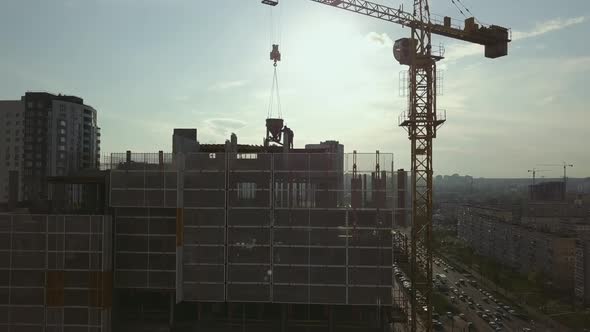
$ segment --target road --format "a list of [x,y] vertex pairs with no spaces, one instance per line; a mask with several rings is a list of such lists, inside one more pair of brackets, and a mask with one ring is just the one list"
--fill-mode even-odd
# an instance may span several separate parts
[[[443,324],[445,331],[469,331],[468,324],[472,325],[472,331],[566,331],[566,327],[556,328],[545,321],[532,321],[527,317],[526,310],[512,302],[503,303],[498,299],[500,295],[488,288],[476,282],[475,277],[470,275],[465,276],[447,261],[441,257],[433,257],[433,279],[438,274],[445,274],[449,291],[445,296],[460,310],[459,314],[453,316],[443,312],[438,312],[439,316],[438,320]],[[398,232],[409,239],[409,230],[402,230]],[[399,246],[403,243],[402,236],[398,236]],[[419,255],[424,255],[424,249],[419,247]],[[465,301],[460,300],[461,294]],[[461,278],[466,282],[460,283]],[[468,281],[474,281],[473,285]]]
[[[455,316],[451,319],[442,314],[440,319],[445,325],[445,330],[450,331],[467,331],[466,322],[472,322],[477,331],[523,331],[523,329],[529,328],[534,331],[552,331],[552,329],[537,322],[532,324],[530,321],[514,316],[522,311],[510,304],[500,302],[500,300],[496,299],[489,289],[482,288],[471,275],[464,275],[459,272],[447,262],[439,258],[434,258],[433,267],[433,275],[444,274],[447,280],[446,283],[449,287],[447,298],[456,305],[464,316],[461,317]],[[498,324],[489,324],[490,319]],[[471,284],[467,280],[471,280],[475,283]],[[508,310],[515,310],[510,314]],[[509,306],[506,310],[503,306]],[[463,284],[459,280],[464,280]]]

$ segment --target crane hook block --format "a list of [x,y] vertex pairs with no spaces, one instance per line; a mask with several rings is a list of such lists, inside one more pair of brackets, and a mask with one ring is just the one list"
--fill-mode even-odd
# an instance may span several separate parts
[[264,4],[272,6],[276,6],[278,4],[278,0],[262,0],[261,3]]
[[277,44],[273,44],[272,46],[272,50],[270,53],[270,60],[273,60],[275,64],[279,61],[281,61],[281,54],[279,51],[279,45]]

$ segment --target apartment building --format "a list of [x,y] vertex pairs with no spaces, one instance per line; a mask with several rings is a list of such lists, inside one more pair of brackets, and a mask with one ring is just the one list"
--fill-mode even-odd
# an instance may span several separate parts
[[98,168],[100,149],[100,129],[97,124],[97,111],[90,106],[84,104],[83,99],[75,96],[56,95],[44,92],[27,92],[22,98],[24,103],[25,115],[23,172],[25,177],[24,200],[43,199],[48,199],[49,193],[47,178],[51,176],[61,176],[70,174],[82,169]]
[[528,227],[513,220],[512,212],[496,208],[476,206],[464,206],[459,209],[458,218],[458,237],[464,241],[480,255],[490,257],[503,264],[523,273],[537,272],[543,274],[557,288],[569,290],[573,289],[574,277],[575,238],[574,236],[545,232]]
[[24,104],[21,100],[7,100],[5,101],[0,101],[0,203],[6,203],[9,198],[9,176],[10,172],[18,172],[18,177],[22,181],[17,185],[19,198],[21,200],[24,187],[22,180],[22,172],[21,170],[22,164],[25,121]]

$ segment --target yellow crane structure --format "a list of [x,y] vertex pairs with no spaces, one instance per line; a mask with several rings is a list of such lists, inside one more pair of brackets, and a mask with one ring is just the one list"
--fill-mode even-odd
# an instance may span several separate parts
[[[403,307],[411,311],[409,318],[410,331],[418,331],[418,305],[415,292],[420,291],[425,300],[426,308],[421,319],[422,331],[432,331],[432,232],[433,162],[432,158],[433,140],[436,136],[437,130],[447,119],[436,112],[436,63],[443,58],[441,54],[435,54],[432,50],[432,34],[443,36],[472,43],[483,45],[485,50],[484,55],[488,58],[496,58],[508,55],[508,45],[510,41],[510,29],[495,25],[481,25],[472,17],[466,19],[463,26],[454,25],[450,17],[444,17],[443,22],[436,22],[431,19],[431,12],[428,0],[414,0],[412,11],[410,12],[363,0],[308,0],[315,2],[405,26],[411,29],[411,38],[402,38],[395,42],[393,51],[395,59],[401,64],[409,66],[409,108],[400,117],[399,125],[406,128],[411,145],[412,211],[410,276],[411,286],[410,302]],[[262,0],[263,4],[276,6],[280,0]],[[419,248],[424,248],[423,254],[418,254]]]

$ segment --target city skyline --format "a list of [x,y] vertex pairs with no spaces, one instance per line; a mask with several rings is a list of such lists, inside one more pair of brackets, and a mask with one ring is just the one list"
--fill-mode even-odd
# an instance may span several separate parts
[[[196,127],[203,143],[223,142],[234,131],[242,143],[261,144],[273,69],[267,55],[271,44],[268,7],[258,6],[258,1],[234,3],[229,0],[217,5],[188,1],[122,1],[102,0],[83,4],[75,1],[59,1],[46,6],[29,1],[8,3],[2,14],[1,40],[7,45],[0,67],[3,76],[0,99],[16,99],[26,91],[46,91],[80,96],[99,110],[98,121],[103,130],[103,152],[170,150],[171,130],[176,127]],[[583,79],[590,66],[587,44],[577,43],[588,30],[588,7],[581,1],[573,1],[566,7],[551,6],[550,2],[526,2],[517,6],[505,0],[494,6],[472,0],[465,3],[482,22],[496,22],[512,27],[513,43],[509,57],[496,60],[482,59],[483,49],[437,37],[434,43],[445,42],[447,59],[439,64],[444,73],[443,93],[439,98],[440,109],[446,109],[448,120],[435,143],[435,174],[468,174],[478,177],[529,177],[527,170],[540,163],[558,163],[564,160],[576,166],[568,170],[569,177],[586,177],[590,168],[590,155],[573,143],[583,141],[590,118],[584,110]],[[391,40],[408,36],[409,30],[342,12],[330,10],[307,1],[290,1],[280,5],[282,33],[276,33],[284,58],[279,65],[283,114],[287,125],[295,130],[295,145],[300,146],[328,139],[340,140],[346,150],[394,152],[397,168],[409,168],[409,143],[406,132],[397,125],[397,116],[404,111],[405,97],[399,97],[399,74],[404,68],[396,63],[391,53]],[[461,18],[461,14],[449,3],[433,3],[433,12]],[[44,58],[34,51],[36,46],[46,48]],[[19,39],[8,26],[19,27]],[[383,1],[396,8],[398,1]],[[550,172],[559,178],[560,169]]]

